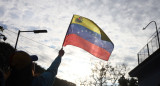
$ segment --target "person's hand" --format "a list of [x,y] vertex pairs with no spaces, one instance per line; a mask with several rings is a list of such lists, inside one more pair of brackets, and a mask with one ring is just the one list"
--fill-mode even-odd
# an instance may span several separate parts
[[65,52],[64,53],[63,47],[59,52],[59,56],[63,57],[61,56],[63,56]]

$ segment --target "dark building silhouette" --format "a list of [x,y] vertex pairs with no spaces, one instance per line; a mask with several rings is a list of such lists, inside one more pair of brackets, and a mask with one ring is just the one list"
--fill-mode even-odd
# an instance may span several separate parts
[[138,58],[138,64],[134,69],[129,72],[129,75],[132,77],[137,77],[138,79],[138,85],[141,86],[160,86],[160,50],[159,46],[160,47],[158,42],[157,40],[157,36],[154,36],[151,41],[148,42],[147,45],[144,46],[142,50],[139,50],[141,51],[137,54]]

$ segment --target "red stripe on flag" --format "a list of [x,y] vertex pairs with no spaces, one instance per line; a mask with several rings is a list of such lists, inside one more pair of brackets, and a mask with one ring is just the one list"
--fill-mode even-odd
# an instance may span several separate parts
[[104,60],[108,60],[110,55],[110,53],[104,49],[94,44],[93,44],[90,42],[84,39],[79,36],[78,36],[75,34],[70,34],[66,36],[63,46],[69,45],[73,45],[81,48],[85,50],[95,56],[99,58]]

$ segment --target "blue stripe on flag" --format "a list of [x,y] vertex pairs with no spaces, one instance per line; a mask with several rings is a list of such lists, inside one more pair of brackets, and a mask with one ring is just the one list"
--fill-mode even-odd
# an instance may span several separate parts
[[111,53],[113,49],[113,44],[111,42],[103,40],[101,40],[101,35],[88,29],[85,27],[78,24],[74,24],[72,23],[69,27],[69,29],[67,33],[67,35],[71,34],[75,34],[81,37],[86,40],[87,40],[92,43],[100,47],[105,49],[106,50]]

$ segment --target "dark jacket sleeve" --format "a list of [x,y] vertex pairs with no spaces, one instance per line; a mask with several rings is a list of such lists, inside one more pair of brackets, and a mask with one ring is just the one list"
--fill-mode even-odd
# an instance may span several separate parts
[[39,76],[33,79],[32,86],[53,86],[53,84],[55,77],[57,74],[58,68],[61,62],[61,56],[57,56],[57,58],[55,59],[47,70]]

